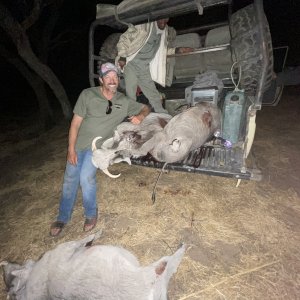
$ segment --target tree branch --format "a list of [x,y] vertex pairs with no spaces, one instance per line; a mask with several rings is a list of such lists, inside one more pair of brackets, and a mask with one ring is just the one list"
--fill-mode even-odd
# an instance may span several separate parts
[[40,17],[42,0],[34,0],[34,3],[33,8],[31,12],[30,16],[29,16],[22,22],[21,26],[26,30],[32,26],[39,18]]
[[[82,29],[67,30],[59,34],[54,38],[51,41],[50,49],[52,50],[60,46],[61,45],[77,39],[78,39],[78,36],[84,32],[85,32],[85,30],[81,28]],[[88,24],[86,27],[88,28]]]
[[68,98],[64,89],[62,85],[53,72],[49,67],[41,62],[37,57],[32,50],[30,42],[27,35],[25,31],[22,27],[12,16],[9,10],[0,1],[0,25],[4,30],[10,37],[17,48],[18,52],[21,57],[28,65],[33,70],[46,82],[53,91],[58,100],[59,100],[64,114],[67,119],[71,118],[72,112],[70,104]]

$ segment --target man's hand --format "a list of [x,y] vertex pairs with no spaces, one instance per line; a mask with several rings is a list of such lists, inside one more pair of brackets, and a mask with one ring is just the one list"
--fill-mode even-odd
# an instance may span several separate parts
[[126,60],[120,59],[118,62],[119,66],[121,69],[122,71],[123,69],[126,64]]
[[68,149],[67,157],[67,161],[71,164],[73,165],[77,165],[77,155],[75,149]]
[[143,106],[139,114],[134,116],[129,117],[130,122],[133,124],[137,125],[141,123],[150,112],[150,110],[148,106],[147,105],[143,105]]
[[75,146],[78,134],[79,129],[83,120],[83,118],[76,114],[74,114],[71,124],[69,132],[69,143],[68,147],[67,160],[70,164],[75,165],[77,164],[77,155],[75,150]]
[[179,47],[178,49],[177,47],[175,53],[177,54],[181,54],[193,52],[194,50],[194,48],[188,47]]
[[144,116],[140,114],[141,115],[137,115],[129,117],[130,122],[135,125],[137,125],[141,123],[144,118]]

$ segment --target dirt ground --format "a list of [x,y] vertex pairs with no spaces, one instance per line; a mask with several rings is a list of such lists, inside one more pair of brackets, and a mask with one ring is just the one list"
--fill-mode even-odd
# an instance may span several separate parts
[[[179,172],[171,172],[163,175],[158,186],[156,204],[151,204],[152,189],[159,170],[123,164],[112,166],[111,173],[121,171],[121,177],[113,180],[98,172],[97,178],[100,187],[98,193],[100,218],[95,231],[103,229],[102,237],[95,243],[121,245],[135,254],[143,266],[164,256],[172,254],[182,241],[189,246],[176,274],[172,277],[169,287],[169,300],[200,299],[300,299],[300,134],[300,86],[285,89],[282,100],[277,107],[263,107],[262,111],[258,112],[256,138],[252,149],[258,166],[263,172],[263,181],[244,181],[237,187],[234,179]],[[0,161],[1,172],[0,211],[0,261],[9,260],[21,263],[28,259],[38,259],[42,253],[63,242],[82,238],[86,235],[81,231],[84,221],[80,194],[71,221],[59,238],[49,238],[49,227],[57,213],[65,162],[68,125],[64,123],[39,137],[30,137],[34,128],[25,122],[21,132],[17,123],[11,123],[0,137],[1,144]],[[0,280],[0,299],[6,299],[4,283]]]

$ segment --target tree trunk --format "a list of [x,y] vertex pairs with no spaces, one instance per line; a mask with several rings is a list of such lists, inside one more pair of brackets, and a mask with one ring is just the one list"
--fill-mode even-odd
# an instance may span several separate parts
[[48,130],[52,128],[53,127],[55,123],[52,109],[49,104],[48,97],[46,92],[45,85],[44,81],[38,76],[34,76],[37,78],[35,78],[36,80],[33,79],[31,85],[35,92],[37,99],[39,103],[40,118],[40,122],[44,130]]
[[62,108],[63,113],[66,119],[71,119],[72,113],[71,106],[68,99],[67,95],[62,85],[53,72],[50,68],[41,62],[33,52],[30,44],[29,40],[25,31],[21,26],[11,15],[8,9],[0,2],[0,25],[11,38],[13,42],[17,48],[19,54],[28,65],[48,84],[59,101]]

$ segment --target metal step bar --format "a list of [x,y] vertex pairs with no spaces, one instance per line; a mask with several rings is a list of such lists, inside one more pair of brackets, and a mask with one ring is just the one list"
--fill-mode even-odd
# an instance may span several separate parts
[[[261,180],[261,174],[259,170],[254,170],[246,168],[240,163],[244,161],[242,157],[243,153],[240,148],[232,148],[228,149],[219,145],[215,146],[208,145],[210,146],[203,146],[191,152],[186,159],[180,162],[172,163],[166,165],[165,169],[193,173],[200,173],[217,176],[241,179]],[[147,156],[131,159],[132,164],[156,168],[162,168],[165,162],[157,162],[149,153]]]
[[203,53],[213,52],[226,50],[230,49],[230,44],[228,43],[224,44],[214,46],[198,48],[195,48],[193,52],[185,53],[179,53],[166,56],[168,57],[175,57],[182,56],[193,55]]

